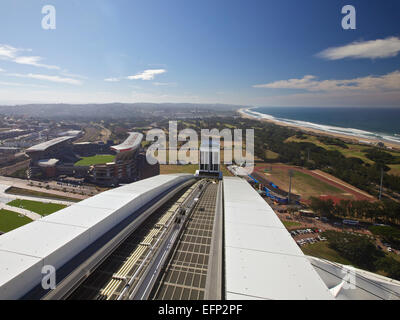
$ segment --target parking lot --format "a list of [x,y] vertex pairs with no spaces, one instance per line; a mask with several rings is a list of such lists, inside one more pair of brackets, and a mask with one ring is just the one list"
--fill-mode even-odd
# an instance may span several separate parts
[[321,241],[327,241],[327,239],[326,238],[321,236],[320,234],[323,230],[316,228],[309,228],[305,229],[300,229],[289,231],[296,242],[300,247],[304,245],[309,244],[315,243]]

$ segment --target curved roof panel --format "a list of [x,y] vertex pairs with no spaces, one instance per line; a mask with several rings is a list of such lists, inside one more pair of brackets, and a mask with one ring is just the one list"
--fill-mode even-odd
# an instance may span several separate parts
[[45,151],[49,148],[56,145],[74,138],[73,136],[61,136],[63,137],[59,137],[33,146],[27,149],[26,152],[32,152]]
[[129,135],[127,139],[122,143],[118,145],[113,146],[110,148],[118,152],[130,151],[138,148],[140,145],[143,139],[143,134],[136,132],[129,132]]

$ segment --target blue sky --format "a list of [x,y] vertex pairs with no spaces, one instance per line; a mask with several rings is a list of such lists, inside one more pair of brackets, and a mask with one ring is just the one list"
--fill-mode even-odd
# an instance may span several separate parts
[[[400,106],[400,1],[355,1],[285,0],[281,1],[229,0],[148,0],[144,1],[120,0],[33,0],[1,0],[0,8],[0,103],[6,104],[40,102],[95,103],[118,102],[166,102],[229,103],[241,105],[270,106]],[[356,30],[343,30],[341,8],[349,3],[356,8]],[[43,16],[41,12],[43,5],[53,5],[56,10],[56,30],[44,30],[41,25]]]

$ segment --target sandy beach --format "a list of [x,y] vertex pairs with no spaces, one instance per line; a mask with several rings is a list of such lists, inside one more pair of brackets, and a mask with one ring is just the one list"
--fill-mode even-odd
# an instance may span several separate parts
[[328,132],[321,130],[306,127],[294,124],[290,124],[273,119],[265,119],[252,116],[244,112],[249,108],[243,108],[236,111],[241,115],[241,117],[250,119],[263,121],[275,124],[281,126],[289,127],[300,130],[304,132],[313,133],[319,135],[329,136],[332,137],[339,138],[345,141],[358,144],[362,144],[369,145],[367,144],[375,145],[379,142],[384,142],[385,146],[396,150],[396,151],[400,151],[400,144],[399,144],[385,140],[376,139],[370,138],[358,137],[350,135]]

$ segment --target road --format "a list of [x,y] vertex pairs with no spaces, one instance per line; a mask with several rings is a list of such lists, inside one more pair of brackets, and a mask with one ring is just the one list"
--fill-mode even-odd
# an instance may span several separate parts
[[4,192],[10,187],[10,185],[0,184],[0,203],[6,204],[7,203],[13,200],[18,199],[36,201],[38,201],[46,203],[52,203],[66,205],[68,206],[75,203],[75,202],[60,200],[51,199],[40,197],[34,197],[19,195],[15,195]]
[[[78,199],[78,200],[85,199],[92,195],[83,195],[74,193],[55,190],[51,189],[41,188],[37,186],[29,185],[29,180],[20,179],[16,178],[0,176],[0,184],[10,186],[42,192],[56,195],[68,197]],[[63,188],[57,184],[54,180],[49,182],[41,182],[42,185],[49,185],[52,187]],[[90,191],[92,192],[98,193],[94,188],[90,188]],[[86,190],[86,186],[84,189],[77,188],[76,191]]]

